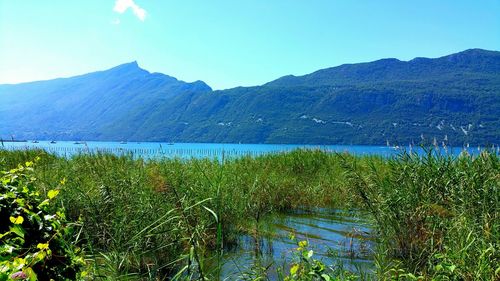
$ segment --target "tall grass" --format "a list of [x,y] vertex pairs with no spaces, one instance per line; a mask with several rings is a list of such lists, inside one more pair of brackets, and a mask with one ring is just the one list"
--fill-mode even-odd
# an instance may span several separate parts
[[399,275],[410,277],[441,280],[498,280],[500,269],[500,158],[494,153],[483,152],[479,155],[474,157],[465,153],[457,157],[441,154],[431,150],[424,155],[402,153],[399,157],[387,160],[387,165],[382,167],[372,166],[370,172],[362,173],[354,161],[345,164],[350,185],[375,217],[380,235],[380,246],[379,255],[385,255],[385,261],[392,263],[387,267],[379,265],[380,275],[387,278]]
[[[224,160],[193,159],[189,160],[172,159],[142,160],[129,156],[116,156],[109,154],[80,155],[69,158],[56,157],[39,150],[25,151],[0,151],[0,170],[5,170],[40,156],[35,172],[41,190],[50,190],[65,180],[64,188],[59,197],[59,204],[66,208],[69,219],[80,219],[84,222],[83,235],[94,279],[139,279],[154,280],[175,279],[179,280],[200,279],[216,280],[220,273],[220,257],[224,248],[236,242],[241,233],[253,234],[260,220],[270,214],[302,208],[361,208],[372,212],[379,239],[376,257],[379,278],[443,278],[473,280],[495,280],[498,276],[500,229],[499,205],[500,159],[496,154],[484,153],[476,157],[465,155],[454,157],[431,152],[423,156],[405,153],[395,158],[368,156],[357,157],[347,154],[329,154],[319,151],[296,150],[290,153]],[[205,258],[214,254],[219,262],[208,262]]]

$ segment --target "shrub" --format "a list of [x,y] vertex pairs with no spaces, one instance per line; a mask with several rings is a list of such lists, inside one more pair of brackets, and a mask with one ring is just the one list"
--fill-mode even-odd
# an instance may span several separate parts
[[26,162],[24,166],[20,165],[16,168],[5,172],[1,172],[0,179],[0,280],[75,280],[81,278],[85,274],[81,272],[84,262],[82,251],[70,241],[75,235],[76,224],[68,223],[65,218],[64,209],[54,206],[54,198],[58,195],[59,190],[49,190],[46,196],[41,196],[40,192],[35,188],[36,179],[32,176],[33,162]]

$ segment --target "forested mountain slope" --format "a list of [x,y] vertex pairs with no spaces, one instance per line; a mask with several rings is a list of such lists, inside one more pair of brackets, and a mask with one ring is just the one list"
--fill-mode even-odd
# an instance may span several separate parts
[[175,141],[182,142],[304,143],[327,144],[385,144],[387,140],[392,144],[420,143],[422,138],[455,145],[469,144],[483,144],[500,143],[500,52],[473,49],[435,59],[417,58],[407,62],[394,59],[384,59],[367,63],[351,64],[320,70],[304,76],[286,76],[261,86],[236,88],[214,92],[203,82],[186,83],[163,74],[146,72],[135,63],[125,64],[106,71],[97,72],[71,78],[11,85],[0,85],[0,137],[10,139],[12,135],[19,139]]

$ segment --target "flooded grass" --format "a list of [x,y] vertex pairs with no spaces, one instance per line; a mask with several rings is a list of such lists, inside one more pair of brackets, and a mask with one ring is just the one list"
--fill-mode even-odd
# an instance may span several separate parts
[[263,221],[253,233],[240,236],[235,246],[227,248],[222,259],[223,264],[220,278],[224,280],[237,280],[244,272],[248,272],[257,265],[266,268],[266,277],[271,280],[277,280],[279,272],[288,272],[293,263],[293,256],[297,246],[296,242],[290,238],[292,236],[301,241],[308,241],[309,249],[313,250],[317,259],[325,264],[332,265],[340,263],[347,269],[354,271],[361,270],[374,272],[373,256],[374,252],[374,237],[372,237],[369,219],[361,218],[360,214],[326,209],[309,212],[303,212],[297,211],[270,215]]

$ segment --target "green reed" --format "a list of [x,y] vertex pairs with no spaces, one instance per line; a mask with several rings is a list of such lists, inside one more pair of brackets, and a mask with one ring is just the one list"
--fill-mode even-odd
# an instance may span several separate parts
[[405,153],[388,160],[386,166],[380,167],[371,166],[371,172],[361,172],[354,162],[350,162],[345,165],[350,184],[367,209],[371,211],[376,220],[379,233],[379,256],[378,267],[380,276],[387,278],[453,280],[498,280],[500,269],[500,159],[496,154],[485,151],[476,157],[465,153],[456,157],[429,150],[423,156]]
[[[500,158],[495,154],[485,152],[478,156],[462,155],[458,157],[430,152],[422,156],[405,153],[393,158],[324,153],[318,150],[299,150],[288,153],[220,160],[198,159],[162,159],[144,160],[131,155],[117,156],[106,154],[79,155],[68,158],[58,157],[39,150],[21,151],[0,151],[0,170],[5,170],[40,156],[35,172],[40,190],[49,190],[64,180],[64,188],[58,198],[60,205],[65,207],[69,219],[83,221],[83,235],[93,279],[191,280],[195,279],[216,280],[220,274],[221,257],[224,247],[233,243],[241,233],[252,234],[259,221],[270,214],[301,208],[355,208],[367,210],[372,214],[377,235],[378,244],[375,255],[376,275],[379,279],[419,279],[494,280],[499,276],[500,217],[499,212]],[[215,253],[216,262],[206,260]]]

